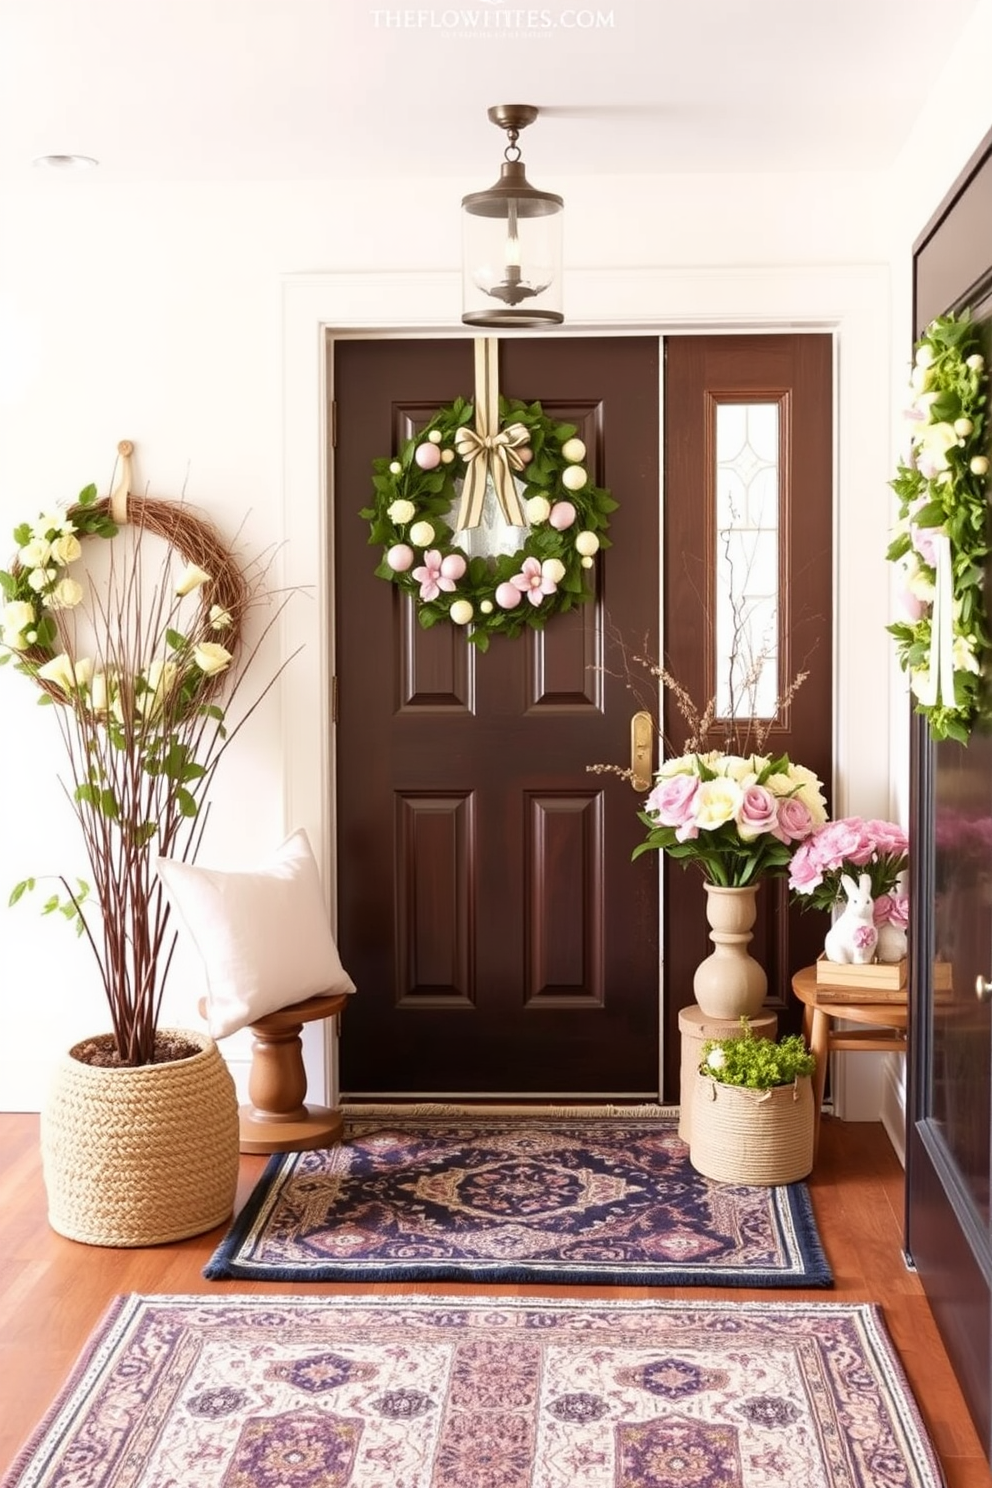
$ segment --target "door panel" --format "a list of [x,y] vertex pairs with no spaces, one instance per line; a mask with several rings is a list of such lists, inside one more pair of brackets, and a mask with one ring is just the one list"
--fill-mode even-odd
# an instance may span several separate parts
[[658,344],[655,338],[509,338],[500,345],[500,390],[577,425],[593,475],[621,504],[610,520],[612,547],[597,559],[597,594],[590,603],[512,641],[497,636],[483,655],[452,625],[422,630],[407,598],[373,574],[376,558],[358,510],[369,502],[372,459],[390,453],[440,406],[472,393],[471,341],[338,341],[332,349],[338,440],[334,456],[334,551],[338,718],[336,727],[339,936],[342,958],[358,986],[340,1056],[345,1094],[587,1094],[658,1095],[657,867],[629,862],[640,831],[632,792],[586,769],[595,762],[623,761],[629,752],[630,696],[604,665],[604,635],[616,632],[656,646],[658,603]]
[[[983,719],[965,747],[953,741],[932,742],[925,719],[915,715],[911,731],[910,988],[911,1053],[908,1109],[906,1242],[987,1454],[992,1456],[992,1233],[990,1229],[990,1163],[992,1156],[992,1004],[976,997],[976,980],[992,978],[992,726]],[[938,313],[967,309],[986,326],[986,355],[992,347],[992,135],[988,136],[914,247],[914,333],[918,336]],[[949,963],[949,976],[934,977],[934,962]],[[992,593],[992,566],[986,576],[986,593]]]
[[[783,697],[797,672],[807,671],[807,679],[777,716],[764,748],[814,770],[828,791],[832,777],[832,344],[829,334],[670,338],[666,342],[665,382],[664,629],[666,670],[686,689],[699,711],[717,694],[717,569],[724,539],[717,516],[717,410],[723,405],[772,404],[777,416],[777,623],[771,645],[777,659],[777,697]],[[665,860],[665,1088],[678,1091],[678,1012],[691,1003],[694,967],[710,952],[700,873]],[[768,1004],[779,1012],[780,1031],[798,1031],[801,1011],[791,993],[791,973],[816,960],[828,922],[826,915],[789,906],[785,879],[762,883],[751,951],[768,974]],[[666,690],[663,709],[664,734],[674,754],[684,749],[687,730],[674,697]],[[717,721],[707,734],[705,748],[727,748],[726,726]]]

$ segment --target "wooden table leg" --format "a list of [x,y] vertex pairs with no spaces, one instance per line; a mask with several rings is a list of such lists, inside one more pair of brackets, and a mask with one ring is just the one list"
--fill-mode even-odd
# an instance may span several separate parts
[[812,1090],[814,1102],[814,1159],[817,1151],[821,1115],[829,1056],[830,1030],[830,1017],[822,1008],[805,1004],[803,1016],[803,1034],[809,1048],[816,1060],[816,1066],[812,1079]]

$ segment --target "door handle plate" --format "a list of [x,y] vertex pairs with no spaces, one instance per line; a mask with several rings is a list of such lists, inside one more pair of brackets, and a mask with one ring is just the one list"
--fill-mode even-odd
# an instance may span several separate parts
[[632,715],[630,729],[631,754],[630,759],[630,777],[632,788],[642,795],[650,789],[653,781],[653,722],[650,712],[640,711]]

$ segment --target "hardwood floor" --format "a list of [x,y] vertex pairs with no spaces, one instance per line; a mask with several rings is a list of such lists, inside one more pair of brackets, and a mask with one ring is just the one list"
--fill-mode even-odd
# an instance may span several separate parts
[[[101,1249],[66,1241],[48,1228],[38,1152],[38,1116],[0,1115],[0,1473],[8,1467],[19,1447],[44,1414],[110,1299],[120,1293],[279,1292],[278,1284],[205,1281],[200,1273],[226,1227],[182,1243],[146,1250]],[[902,1255],[903,1172],[882,1127],[874,1124],[848,1124],[824,1117],[817,1164],[809,1183],[820,1233],[836,1282],[830,1292],[691,1288],[697,1298],[868,1301],[879,1303],[936,1447],[949,1488],[992,1488],[992,1476],[946,1357],[918,1278],[905,1267]],[[446,1284],[412,1286],[309,1284],[295,1288],[300,1293],[414,1292],[520,1294],[528,1287]],[[540,1287],[542,1296],[642,1297],[679,1295],[672,1289]],[[243,1204],[266,1163],[264,1156],[243,1156],[237,1203]]]

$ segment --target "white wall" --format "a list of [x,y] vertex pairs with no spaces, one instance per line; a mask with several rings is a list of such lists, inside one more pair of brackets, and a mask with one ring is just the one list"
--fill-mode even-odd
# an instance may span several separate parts
[[[319,451],[293,447],[301,409],[284,406],[284,391],[319,396],[317,329],[327,302],[338,324],[377,324],[378,308],[391,303],[394,320],[420,319],[412,271],[430,271],[432,317],[439,328],[457,327],[458,201],[476,181],[408,179],[369,186],[327,181],[302,184],[110,185],[94,173],[77,179],[45,175],[0,189],[0,555],[14,525],[93,481],[106,492],[118,439],[136,441],[136,488],[166,498],[185,494],[230,535],[244,523],[244,549],[253,554],[288,535],[312,543],[317,527]],[[812,177],[577,179],[557,182],[566,201],[566,315],[604,326],[649,317],[659,328],[718,323],[739,306],[741,323],[817,325],[847,301],[838,375],[850,401],[839,472],[851,515],[840,528],[842,600],[855,596],[867,627],[839,636],[842,778],[837,799],[843,810],[887,811],[891,719],[874,681],[891,666],[881,604],[893,336],[888,297],[895,203],[889,179]],[[56,779],[62,761],[52,721],[23,677],[0,670],[0,1109],[37,1109],[51,1062],[71,1039],[107,1026],[88,953],[62,925],[39,921],[30,902],[6,909],[8,887],[27,874],[85,869]],[[294,772],[288,722],[319,705],[307,684],[320,677],[319,596],[294,598],[289,631],[307,634],[307,648],[286,688],[260,711],[223,765],[202,861],[234,867],[262,857],[314,802]],[[284,315],[310,293],[314,336],[308,373],[283,361]],[[198,968],[180,959],[173,973],[166,1021],[197,1022]],[[870,748],[856,751],[852,702],[867,683],[879,716]],[[305,549],[285,556],[294,577],[320,574],[319,554]],[[246,1047],[235,1038],[226,1048],[242,1075]],[[318,409],[302,410],[303,430],[317,429]],[[380,275],[371,297],[355,273]],[[877,503],[864,523],[852,515]]]

